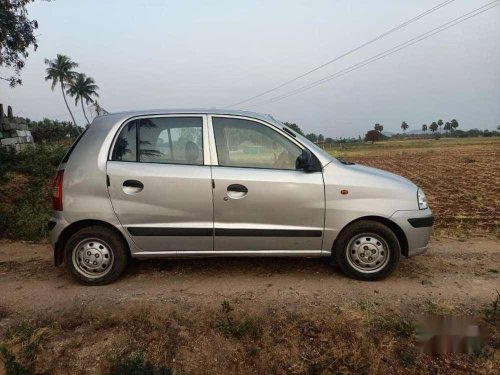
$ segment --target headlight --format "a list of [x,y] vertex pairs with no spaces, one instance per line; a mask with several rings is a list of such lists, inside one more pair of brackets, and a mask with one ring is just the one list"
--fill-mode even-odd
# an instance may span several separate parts
[[427,209],[428,207],[427,199],[424,192],[419,188],[418,187],[417,196],[417,197],[419,209]]

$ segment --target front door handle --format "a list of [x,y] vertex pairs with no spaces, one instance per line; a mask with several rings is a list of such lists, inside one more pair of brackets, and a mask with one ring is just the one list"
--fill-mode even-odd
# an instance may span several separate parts
[[[248,194],[248,189],[246,186],[239,184],[232,184],[227,187],[227,195],[229,198],[236,199],[240,199],[244,197]],[[224,199],[227,200],[227,198]]]
[[237,192],[242,193],[248,193],[248,188],[243,185],[239,184],[232,184],[228,186],[227,191]]
[[127,180],[123,182],[123,191],[127,194],[136,194],[143,190],[145,188],[144,187],[143,183],[137,180]]

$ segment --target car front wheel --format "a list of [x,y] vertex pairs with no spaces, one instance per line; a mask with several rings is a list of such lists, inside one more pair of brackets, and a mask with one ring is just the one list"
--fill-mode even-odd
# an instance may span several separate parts
[[113,231],[107,228],[98,226],[91,226],[93,227],[84,228],[72,235],[65,246],[64,257],[64,262],[67,269],[74,278],[82,284],[91,285],[102,285],[110,283],[114,281],[122,274],[126,267],[128,259],[128,251],[125,243],[123,239]]
[[397,267],[399,263],[401,255],[401,247],[398,239],[392,230],[383,224],[375,221],[359,221],[350,225],[341,232],[335,243],[334,254],[336,262],[345,274],[352,277],[364,280],[380,280],[390,275]]

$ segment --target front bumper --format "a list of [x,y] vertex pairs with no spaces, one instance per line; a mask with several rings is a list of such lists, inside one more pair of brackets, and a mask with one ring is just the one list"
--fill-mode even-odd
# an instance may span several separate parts
[[428,250],[430,237],[431,235],[434,222],[434,217],[431,210],[429,208],[424,210],[397,211],[389,218],[394,222],[404,231],[408,244],[408,257],[424,253]]

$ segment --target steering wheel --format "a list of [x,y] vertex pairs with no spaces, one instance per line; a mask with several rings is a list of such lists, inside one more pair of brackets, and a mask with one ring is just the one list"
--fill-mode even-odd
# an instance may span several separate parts
[[284,150],[278,156],[275,161],[273,166],[276,168],[283,169],[289,169],[294,166],[295,160],[292,160],[292,159],[288,151]]

